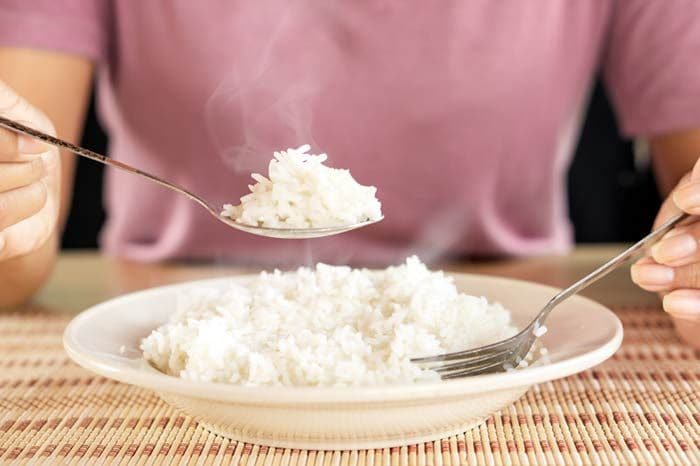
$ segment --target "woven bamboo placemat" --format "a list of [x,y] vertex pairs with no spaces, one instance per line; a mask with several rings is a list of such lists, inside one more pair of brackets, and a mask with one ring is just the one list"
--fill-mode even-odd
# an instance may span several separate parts
[[70,362],[61,347],[61,334],[69,318],[40,313],[0,314],[0,464],[127,464],[148,465],[195,464],[200,465],[231,464],[251,466],[410,465],[575,465],[579,464],[700,465],[700,354],[677,341],[670,319],[659,310],[647,308],[617,308],[627,333],[622,347],[610,361],[578,375],[535,387],[517,402],[472,431],[436,442],[382,450],[331,452],[298,451],[239,443],[208,433],[187,417],[175,412],[151,392],[96,376]]

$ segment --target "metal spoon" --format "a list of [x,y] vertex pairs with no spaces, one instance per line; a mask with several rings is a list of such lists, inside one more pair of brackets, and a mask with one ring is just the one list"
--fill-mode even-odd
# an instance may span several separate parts
[[140,176],[167,188],[186,196],[203,207],[218,220],[233,228],[249,233],[261,236],[288,239],[299,239],[314,238],[338,234],[366,226],[381,221],[383,217],[354,224],[332,227],[299,229],[295,228],[271,228],[239,223],[232,219],[220,215],[220,209],[216,208],[199,196],[180,186],[126,164],[44,133],[7,118],[0,116],[0,126],[37,139],[49,144],[69,151],[75,154],[130,173]]

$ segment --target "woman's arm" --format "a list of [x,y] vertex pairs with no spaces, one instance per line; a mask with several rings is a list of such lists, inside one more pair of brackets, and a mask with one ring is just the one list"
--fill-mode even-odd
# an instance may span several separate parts
[[695,129],[666,134],[652,138],[650,144],[653,165],[659,188],[663,196],[668,196],[684,175],[691,171],[700,156],[700,129]]
[[[26,49],[6,48],[0,47],[0,79],[31,105],[47,116],[55,128],[58,137],[74,142],[79,140],[91,84],[93,66],[88,60],[71,55]],[[55,262],[60,234],[68,212],[75,168],[75,156],[61,153],[60,176],[60,194],[55,201],[60,203],[58,222],[53,222],[50,235],[46,241],[26,253],[2,260],[0,250],[0,308],[16,305],[29,299],[46,280]]]
[[[700,335],[697,331],[700,320],[700,223],[696,221],[677,228],[651,249],[651,255],[640,260],[632,268],[632,279],[644,289],[660,292],[663,298],[663,307],[675,319],[676,327],[681,335],[693,346],[700,348]],[[652,142],[653,160],[660,189],[666,194],[670,194],[662,206],[655,223],[655,228],[682,210],[694,215],[699,215],[698,200],[700,196],[700,164],[697,160],[700,156],[700,130],[691,130],[654,138]]]

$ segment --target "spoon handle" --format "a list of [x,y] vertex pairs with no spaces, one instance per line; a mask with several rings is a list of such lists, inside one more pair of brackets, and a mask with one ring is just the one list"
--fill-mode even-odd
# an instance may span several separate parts
[[681,222],[690,217],[690,215],[683,212],[671,218],[652,232],[593,271],[557,294],[549,302],[537,317],[537,320],[542,321],[545,319],[551,310],[561,302],[599,280],[626,262],[647,246],[654,244]]
[[43,142],[57,147],[108,166],[116,168],[145,178],[160,185],[184,195],[203,206],[212,213],[218,216],[218,212],[204,200],[183,187],[164,180],[156,176],[121,162],[47,134],[29,127],[10,119],[0,116],[0,126],[21,134],[27,135]]

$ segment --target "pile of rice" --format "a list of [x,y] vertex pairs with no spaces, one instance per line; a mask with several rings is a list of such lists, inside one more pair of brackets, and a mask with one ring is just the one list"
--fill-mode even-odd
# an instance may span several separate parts
[[372,186],[363,186],[356,182],[348,170],[331,168],[323,164],[327,158],[326,154],[317,155],[309,154],[310,146],[304,145],[298,148],[274,153],[274,157],[269,166],[268,178],[256,173],[251,176],[257,183],[249,186],[251,193],[242,197],[240,205],[225,204],[221,215],[243,224],[272,228],[318,228],[343,226],[381,218],[381,205],[376,196],[376,188]]
[[196,287],[179,297],[176,311],[169,322],[157,329],[142,341],[141,348],[146,359],[163,372],[190,380],[248,385],[338,386],[393,384],[439,379],[435,372],[423,370],[408,360],[412,357],[431,355],[487,344],[516,334],[508,311],[498,304],[489,304],[485,298],[470,296],[459,292],[450,277],[431,271],[416,257],[410,257],[404,264],[377,271],[319,264],[313,269],[301,268],[294,272],[264,272],[247,284],[230,282],[223,286]]

